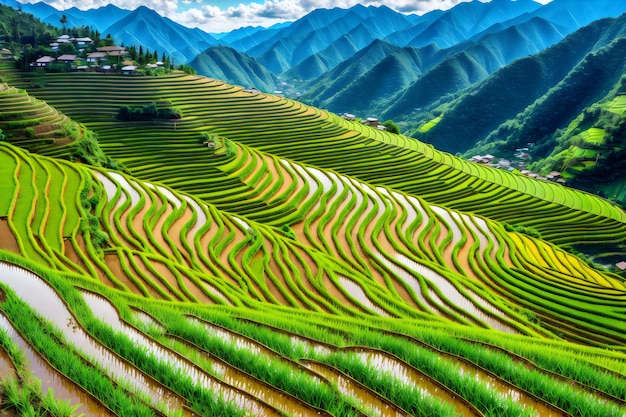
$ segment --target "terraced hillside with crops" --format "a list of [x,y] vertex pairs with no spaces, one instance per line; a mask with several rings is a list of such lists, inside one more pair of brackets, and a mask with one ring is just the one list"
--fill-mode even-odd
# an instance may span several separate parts
[[[59,398],[81,405],[78,411],[91,415],[310,415],[617,416],[626,413],[625,285],[624,278],[571,253],[578,251],[601,263],[625,256],[626,215],[607,201],[553,184],[472,164],[411,139],[370,128],[281,97],[251,93],[213,79],[180,74],[158,77],[124,77],[96,74],[46,74],[36,90],[28,74],[4,73],[5,89],[22,88],[96,134],[105,152],[126,166],[131,174],[32,153],[8,143],[0,143],[0,243],[3,329],[0,341],[18,375],[32,373]],[[150,105],[175,107],[183,117],[169,120],[120,121],[119,107]],[[15,344],[27,354],[31,368],[16,353]]]

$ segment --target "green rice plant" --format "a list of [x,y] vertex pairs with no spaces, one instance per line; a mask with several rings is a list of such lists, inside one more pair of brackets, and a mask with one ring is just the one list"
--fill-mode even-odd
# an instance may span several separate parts
[[277,388],[285,391],[315,407],[325,409],[332,414],[338,416],[348,416],[353,415],[352,404],[348,402],[337,392],[326,385],[312,379],[310,375],[300,370],[284,360],[266,357],[268,356],[255,354],[244,348],[238,348],[234,342],[226,342],[217,336],[213,336],[204,331],[200,331],[198,327],[190,324],[185,325],[181,323],[174,329],[170,329],[174,334],[187,340],[234,366],[263,381]]
[[[429,341],[442,349],[460,355],[495,373],[500,377],[529,392],[551,403],[573,415],[590,416],[605,416],[619,413],[619,408],[611,404],[598,403],[592,396],[578,391],[569,385],[553,379],[543,374],[527,369],[522,366],[515,366],[510,358],[502,354],[484,349],[450,338],[440,337]],[[580,414],[583,410],[586,414]]]
[[121,414],[130,413],[129,415],[151,415],[152,411],[135,398],[115,385],[94,367],[86,364],[85,362],[73,348],[63,345],[59,342],[62,338],[57,330],[50,326],[44,325],[28,306],[13,296],[9,296],[3,305],[3,310],[12,320],[15,327],[26,340],[59,371],[91,393],[114,411]]
[[320,357],[316,359],[335,367],[381,395],[408,412],[412,415],[421,416],[421,415],[452,416],[456,415],[453,405],[442,402],[425,394],[416,387],[403,383],[387,373],[381,373],[371,365],[365,364],[353,353],[337,353],[324,357]]
[[[42,399],[42,406],[49,412],[56,417],[69,417],[75,415],[75,411],[81,406],[79,405],[75,405],[73,406],[68,402],[61,400],[56,400],[54,397],[54,392],[50,387]],[[80,414],[83,416],[85,414]]]

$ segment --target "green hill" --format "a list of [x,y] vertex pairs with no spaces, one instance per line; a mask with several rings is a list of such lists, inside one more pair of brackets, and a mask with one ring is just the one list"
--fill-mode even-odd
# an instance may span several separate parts
[[252,58],[245,55],[231,48],[223,46],[216,46],[208,49],[197,56],[188,64],[195,69],[198,74],[223,80],[232,84],[241,85],[247,87],[254,87],[266,92],[272,92],[276,90],[276,82],[274,76]]
[[[408,137],[383,132],[282,97],[251,93],[217,80],[178,73],[156,77],[74,74],[45,74],[45,84],[28,92],[96,133],[102,149],[133,172],[128,174],[31,153],[7,143],[0,143],[0,286],[3,290],[0,344],[11,353],[16,342],[49,361],[51,368],[31,368],[46,389],[53,378],[67,378],[64,390],[55,384],[54,395],[63,399],[82,386],[81,411],[91,415],[363,415],[514,416],[553,413],[596,416],[624,414],[624,278],[562,249],[574,248],[606,263],[625,258],[626,215],[620,209],[592,195],[466,162]],[[181,118],[173,121],[121,121],[116,117],[121,107],[166,102],[180,110]],[[31,73],[4,75],[11,86],[22,88],[34,84]],[[27,375],[28,367],[15,364],[16,372]]]

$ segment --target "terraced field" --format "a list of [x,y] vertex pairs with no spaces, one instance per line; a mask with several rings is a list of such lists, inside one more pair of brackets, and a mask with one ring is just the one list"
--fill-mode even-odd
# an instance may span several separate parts
[[[609,259],[623,254],[626,215],[604,200],[549,183],[473,165],[405,137],[375,130],[283,98],[246,92],[216,80],[179,74],[159,78],[61,74],[46,76],[45,87],[29,92],[96,132],[103,150],[129,167],[131,175],[33,154],[10,144],[0,143],[0,272],[5,350],[14,341],[32,357],[46,358],[51,368],[31,370],[42,380],[55,371],[66,379],[53,386],[56,396],[79,404],[88,415],[461,415],[474,416],[565,415],[614,416],[626,414],[625,283],[620,276],[593,267],[560,247],[567,245]],[[170,102],[182,111],[183,118],[175,121],[119,122],[115,117],[120,106],[152,103]],[[218,135],[224,145],[213,149],[202,145],[202,132]],[[12,86],[26,87],[33,82],[21,74],[4,75]],[[544,239],[518,232],[538,230]]]

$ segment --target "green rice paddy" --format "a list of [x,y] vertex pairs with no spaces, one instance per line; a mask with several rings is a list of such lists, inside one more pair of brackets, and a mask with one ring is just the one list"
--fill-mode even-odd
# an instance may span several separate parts
[[[122,77],[91,74],[47,74],[45,87],[27,92],[95,133],[104,152],[125,164],[133,175],[66,161],[63,146],[48,146],[58,158],[32,153],[9,143],[0,143],[0,258],[30,282],[34,291],[24,291],[0,277],[5,296],[0,306],[21,336],[74,384],[108,409],[101,415],[477,415],[491,416],[551,414],[569,416],[623,415],[626,411],[625,284],[622,276],[594,267],[562,248],[566,246],[608,257],[620,253],[626,230],[626,215],[607,201],[554,184],[471,164],[409,138],[372,129],[287,99],[263,94],[252,95],[216,80],[180,74],[160,77]],[[177,123],[117,121],[119,105],[140,105],[168,100],[184,115]],[[88,364],[80,341],[65,324],[44,321],[46,300],[59,302],[82,338],[128,368],[118,372],[104,361]],[[224,141],[216,150],[202,144],[203,133],[216,134]],[[10,74],[10,86],[28,87],[28,74]],[[517,396],[503,395],[498,384],[514,389]],[[532,228],[541,238],[521,233]],[[520,227],[515,233],[504,222]],[[432,383],[440,394],[427,390]]]

